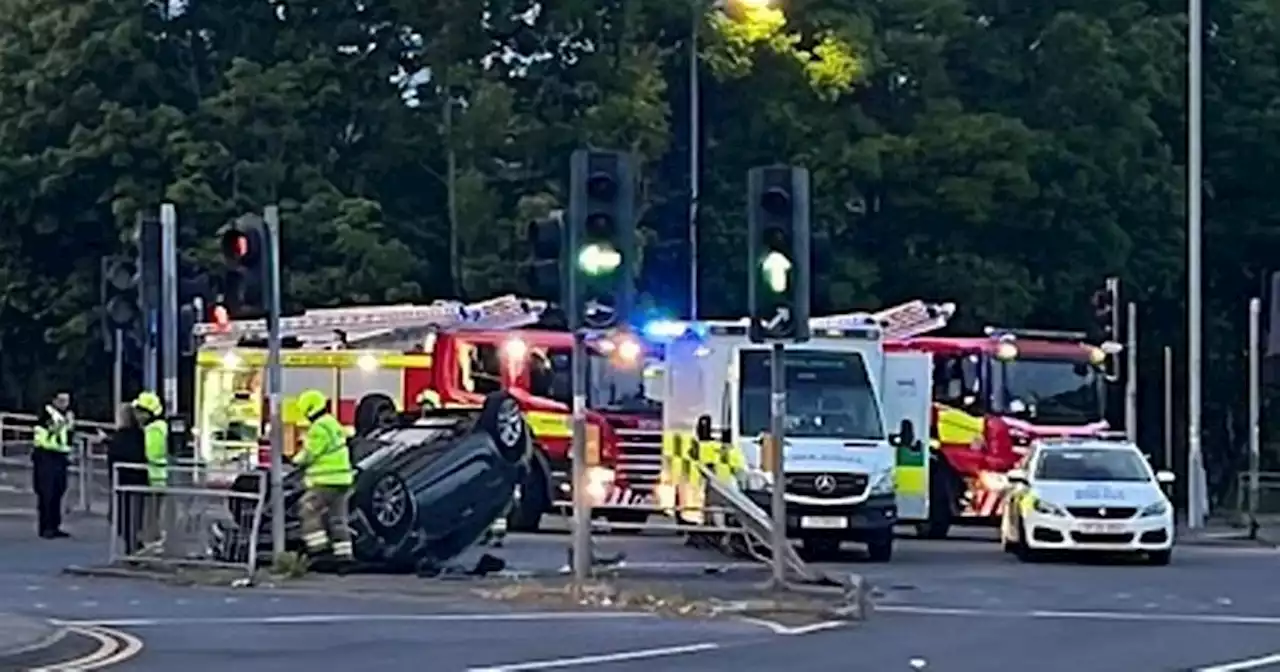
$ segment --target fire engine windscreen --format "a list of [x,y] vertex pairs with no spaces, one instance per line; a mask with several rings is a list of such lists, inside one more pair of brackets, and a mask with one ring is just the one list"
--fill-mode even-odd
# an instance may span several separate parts
[[1014,360],[1003,362],[993,362],[993,404],[998,411],[1035,423],[1069,425],[1094,423],[1104,419],[1105,407],[1105,377],[1099,368],[1086,361],[1075,361],[1068,359],[1044,359],[1021,356]]
[[[786,433],[789,437],[882,440],[884,433],[878,402],[871,385],[865,361],[859,353],[788,349],[785,353],[785,386],[787,397]],[[742,350],[740,354],[740,436],[755,436],[768,431],[770,423],[770,381],[769,352],[761,350]]]
[[1046,451],[1038,464],[1035,475],[1036,480],[1081,482],[1147,482],[1151,480],[1149,467],[1137,451],[1108,449],[1059,449]]
[[[643,367],[625,368],[614,365],[608,356],[594,351],[588,357],[587,375],[588,379],[587,396],[588,407],[600,410],[639,411],[648,409],[658,403],[652,399],[645,383]],[[571,358],[568,351],[551,351],[547,357],[549,368],[545,376],[535,376],[531,392],[571,405]]]

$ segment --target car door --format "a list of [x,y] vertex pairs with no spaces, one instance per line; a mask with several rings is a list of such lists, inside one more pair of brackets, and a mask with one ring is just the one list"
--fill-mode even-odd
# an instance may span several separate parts
[[909,352],[886,353],[884,361],[884,374],[881,378],[881,394],[883,413],[889,433],[897,433],[904,420],[913,425],[915,436],[909,444],[900,441],[895,448],[895,491],[899,518],[904,521],[922,521],[928,519],[929,502],[928,433],[931,412],[932,366],[931,358],[927,353]]
[[1028,495],[1030,488],[1029,483],[1031,478],[1034,452],[1024,456],[1013,468],[1023,471],[1027,478],[1027,483],[1011,483],[1005,496],[1003,521],[1005,528],[1002,532],[1005,539],[1020,539],[1023,530],[1021,502]]

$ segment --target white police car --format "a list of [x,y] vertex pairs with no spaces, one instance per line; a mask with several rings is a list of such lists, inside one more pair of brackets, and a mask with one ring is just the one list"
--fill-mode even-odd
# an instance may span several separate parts
[[1007,474],[1011,485],[1005,504],[1001,527],[1001,541],[1005,549],[1025,561],[1035,559],[1046,552],[1077,551],[1126,552],[1142,555],[1150,565],[1166,565],[1170,560],[1175,536],[1172,507],[1160,485],[1174,481],[1172,472],[1154,472],[1144,454],[1131,442],[1090,438],[1037,441],[1027,458],[1026,469],[1014,469]]

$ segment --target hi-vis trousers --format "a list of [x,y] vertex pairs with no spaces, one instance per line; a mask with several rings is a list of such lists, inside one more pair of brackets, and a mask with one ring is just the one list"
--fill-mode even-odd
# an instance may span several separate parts
[[301,526],[302,538],[308,553],[314,555],[321,554],[328,550],[331,540],[333,554],[342,559],[353,559],[353,548],[348,522],[347,488],[334,486],[314,486],[306,489],[300,504]]

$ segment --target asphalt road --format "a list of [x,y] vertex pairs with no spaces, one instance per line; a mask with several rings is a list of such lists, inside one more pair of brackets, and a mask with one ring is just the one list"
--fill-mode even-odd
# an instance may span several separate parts
[[[745,670],[848,671],[935,670],[945,672],[986,672],[1015,665],[1046,671],[1087,669],[1102,672],[1213,670],[1218,665],[1280,654],[1280,591],[1273,588],[1280,557],[1274,549],[1181,546],[1169,568],[1098,562],[1024,565],[999,552],[993,541],[902,541],[892,564],[869,565],[855,552],[825,568],[863,573],[879,590],[877,613],[866,624],[786,635],[756,624],[673,621],[647,616],[529,613],[471,601],[418,603],[399,600],[275,594],[261,590],[191,589],[125,581],[74,579],[57,574],[60,567],[102,559],[102,542],[92,532],[101,522],[73,521],[77,540],[33,541],[28,519],[0,517],[0,609],[75,622],[138,641],[142,647],[111,669],[161,671],[323,669],[375,664],[386,670],[549,670],[581,668],[607,670]],[[662,571],[716,564],[732,575],[758,577],[762,570],[663,538],[610,537],[600,546],[629,552],[629,572]],[[514,565],[559,562],[562,537],[514,538],[506,549]],[[1280,668],[1280,658],[1266,665],[1222,668],[1218,671]]]

